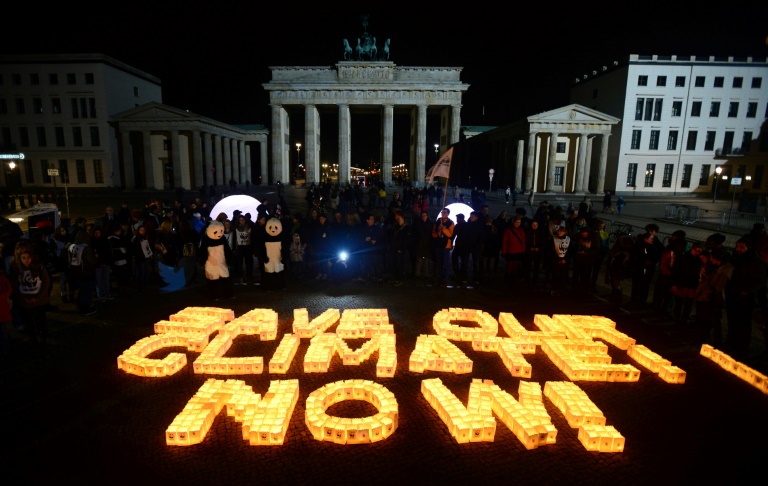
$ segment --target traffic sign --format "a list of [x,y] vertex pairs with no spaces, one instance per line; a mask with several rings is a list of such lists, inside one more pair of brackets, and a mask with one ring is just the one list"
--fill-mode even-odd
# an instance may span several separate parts
[[47,171],[48,176],[59,176],[59,169],[52,169],[48,168]]
[[742,178],[740,177],[732,177],[730,183],[733,186],[738,186],[742,185]]

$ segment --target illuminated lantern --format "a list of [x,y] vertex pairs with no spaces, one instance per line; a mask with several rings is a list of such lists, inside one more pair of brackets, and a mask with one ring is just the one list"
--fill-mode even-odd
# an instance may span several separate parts
[[768,394],[768,376],[741,363],[736,361],[731,357],[721,351],[716,349],[709,345],[703,344],[699,354],[708,358],[716,363],[724,369],[730,372],[746,382],[762,391],[764,394]]
[[603,413],[588,397],[584,391],[572,382],[545,382],[544,394],[563,414],[571,427],[578,428],[578,439],[587,450],[601,452],[623,452],[625,441],[624,437],[612,426],[607,426]]
[[[339,444],[360,444],[380,441],[393,434],[398,425],[398,406],[394,395],[383,386],[371,381],[355,379],[330,383],[312,392],[306,401],[305,414],[305,422],[315,440],[333,442]],[[367,401],[378,409],[378,413],[371,417],[359,418],[345,418],[329,416],[326,411],[331,405],[350,399]]]

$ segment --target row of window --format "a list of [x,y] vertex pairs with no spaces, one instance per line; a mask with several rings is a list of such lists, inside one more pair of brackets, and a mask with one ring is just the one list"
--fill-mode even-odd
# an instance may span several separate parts
[[[95,97],[70,98],[71,114],[72,118],[97,118]],[[36,97],[32,99],[32,112],[36,114],[43,114],[45,111],[44,103],[42,98]],[[62,113],[62,108],[61,99],[57,97],[50,98],[50,107],[51,113],[56,114]],[[26,114],[26,104],[24,98],[15,98],[15,114]],[[8,105],[5,98],[0,98],[0,114],[8,114]]]
[[[649,188],[654,187],[657,163],[648,163],[645,170],[644,187]],[[683,164],[680,188],[689,188],[691,184],[693,164]],[[671,188],[675,164],[664,164],[664,170],[662,180],[662,188]],[[629,162],[626,183],[627,187],[636,187],[638,164]],[[710,184],[711,168],[711,164],[702,164],[698,186],[706,186]],[[760,165],[755,166],[755,174],[752,179],[752,189],[759,189],[761,185],[764,174],[764,166]],[[746,173],[746,166],[741,165],[736,174],[742,174]]]
[[[660,121],[662,114],[663,98],[647,98],[639,97],[636,102],[635,121]],[[730,102],[728,106],[727,117],[732,118],[739,117],[740,102]],[[691,101],[691,117],[701,117],[702,101]],[[747,102],[746,118],[756,118],[758,102]],[[709,117],[717,117],[720,115],[721,101],[712,101],[710,104]],[[682,100],[677,100],[672,103],[671,117],[680,117],[682,113]],[[768,104],[765,108],[768,110]],[[768,117],[768,111],[765,116]]]
[[[725,76],[714,76],[712,86],[716,88],[723,88],[725,83]],[[732,78],[731,88],[743,88],[744,77],[737,76]],[[706,76],[694,76],[694,87],[706,87]],[[658,75],[656,78],[656,87],[667,87],[667,75]],[[675,87],[686,87],[686,76],[675,76]],[[751,88],[761,88],[762,84],[762,77],[751,77]],[[648,75],[639,75],[637,82],[638,86],[648,86]]]
[[[25,177],[26,184],[36,184],[34,167],[36,162],[30,159],[25,159],[22,164]],[[88,184],[86,166],[86,161],[78,158],[75,163],[76,182],[82,184]],[[60,178],[64,183],[71,183],[69,167],[69,160],[62,159],[58,161],[58,167]],[[93,163],[94,183],[99,184],[104,183],[104,177],[102,160],[94,158]],[[40,160],[41,166],[42,182],[48,184],[52,183],[51,177],[47,175],[48,168],[56,168],[57,164],[52,163],[47,160]]]
[[[725,155],[733,154],[735,131],[725,131],[722,146]],[[698,130],[689,130],[685,148],[688,152],[697,150]],[[667,138],[666,150],[677,150],[679,134],[679,130],[669,130]],[[715,150],[716,142],[716,131],[706,131],[703,150],[708,151]],[[739,153],[744,153],[749,152],[753,138],[753,132],[745,131],[742,138]],[[650,130],[650,138],[648,146],[648,150],[658,150],[661,136],[661,130]],[[631,149],[640,151],[643,131],[639,129],[632,129]],[[764,148],[768,148],[768,142],[761,140],[761,152]]]
[[[39,73],[29,73],[29,85],[41,85],[41,78]],[[48,85],[59,85],[59,73],[48,73]],[[66,73],[65,77],[67,85],[73,85],[77,84],[77,73]],[[90,85],[95,84],[95,80],[94,73],[83,73],[83,83]],[[11,83],[17,86],[22,85],[22,75],[18,73],[11,73]],[[0,75],[0,85],[4,85],[4,78],[1,72]]]
[[[36,136],[36,147],[49,147],[48,132],[50,127],[40,126],[35,128],[34,132]],[[71,145],[75,147],[83,147],[84,143],[83,128],[78,126],[71,127]],[[18,127],[18,146],[27,148],[32,146],[31,142],[30,131],[27,127]],[[65,128],[61,126],[53,126],[55,147],[66,147]],[[89,137],[90,147],[101,147],[99,127],[95,126],[87,127]],[[2,143],[7,146],[15,145],[10,127],[2,127],[0,130],[2,137]]]

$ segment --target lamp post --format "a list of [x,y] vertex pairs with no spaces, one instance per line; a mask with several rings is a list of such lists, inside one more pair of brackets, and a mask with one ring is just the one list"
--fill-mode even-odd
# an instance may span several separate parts
[[490,168],[488,172],[489,178],[489,194],[491,193],[492,189],[492,181],[494,176],[495,170],[492,168]]
[[435,160],[437,163],[439,148],[439,144],[435,143],[434,145],[435,153]]
[[[300,163],[300,157],[301,143],[299,142],[295,143],[295,144],[297,152],[297,171],[301,164]],[[294,176],[295,179],[297,179],[298,174],[295,175],[297,176]]]
[[723,170],[721,166],[717,166],[715,169],[716,174],[714,182],[714,189],[712,202],[714,203],[716,202],[718,183],[718,181]]

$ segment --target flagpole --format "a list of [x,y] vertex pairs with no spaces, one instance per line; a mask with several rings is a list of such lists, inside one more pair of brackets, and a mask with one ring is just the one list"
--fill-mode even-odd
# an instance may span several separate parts
[[446,202],[448,187],[448,183],[449,179],[450,178],[446,177],[444,193],[443,197],[442,208],[445,208],[446,206]]

